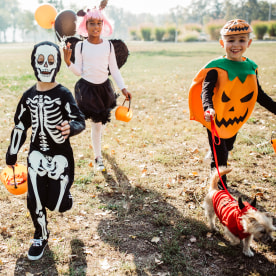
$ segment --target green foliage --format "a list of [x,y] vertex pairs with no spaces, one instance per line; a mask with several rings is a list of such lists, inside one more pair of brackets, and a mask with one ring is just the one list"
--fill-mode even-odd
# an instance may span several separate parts
[[225,23],[219,22],[214,22],[216,21],[212,22],[208,24],[207,23],[206,30],[209,35],[210,35],[210,39],[213,40],[219,40],[220,36],[220,31],[224,24]]
[[199,33],[202,31],[202,26],[199,24],[185,24],[185,29],[188,31],[195,31]]
[[268,30],[268,24],[266,22],[256,21],[253,23],[252,24],[253,30],[255,35],[258,40],[262,40],[264,36]]
[[134,29],[132,29],[131,31],[130,29],[130,33],[132,40],[139,41],[137,40],[141,40],[141,38],[138,32],[138,30]]
[[165,29],[161,28],[155,28],[154,33],[155,33],[155,37],[157,41],[162,41],[165,34]]
[[165,40],[169,41],[173,41],[171,42],[175,41],[176,36],[177,32],[176,34],[176,28],[174,27],[168,27],[166,32],[167,34],[167,39]]
[[276,21],[271,21],[270,23],[269,21],[268,29],[267,31],[270,37],[276,37]]
[[186,42],[191,42],[198,41],[198,37],[195,35],[188,35],[184,37],[183,41]]
[[141,34],[144,41],[151,41],[151,32],[152,32],[151,28],[147,27],[142,27],[141,30]]

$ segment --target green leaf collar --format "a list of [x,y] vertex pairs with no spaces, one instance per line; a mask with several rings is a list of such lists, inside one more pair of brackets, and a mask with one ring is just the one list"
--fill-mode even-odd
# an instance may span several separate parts
[[255,63],[251,60],[247,58],[246,57],[244,61],[233,61],[228,59],[224,57],[223,57],[218,58],[213,60],[205,66],[206,70],[208,68],[212,68],[216,67],[224,70],[227,71],[229,80],[231,81],[238,77],[243,84],[248,75],[256,75],[257,64]]

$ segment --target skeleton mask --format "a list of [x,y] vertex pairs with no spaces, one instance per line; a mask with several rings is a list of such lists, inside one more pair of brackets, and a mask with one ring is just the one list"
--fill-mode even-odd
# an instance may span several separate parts
[[59,49],[59,47],[55,44],[51,42],[47,41],[46,41],[35,45],[31,56],[31,63],[35,73],[35,75],[38,81],[45,82],[54,82],[55,80],[56,75],[58,72],[60,68],[61,62],[61,57]]

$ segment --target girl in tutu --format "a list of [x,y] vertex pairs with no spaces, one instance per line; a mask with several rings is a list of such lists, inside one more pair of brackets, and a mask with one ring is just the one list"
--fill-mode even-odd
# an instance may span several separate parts
[[103,6],[98,9],[95,8],[91,10],[78,12],[78,15],[84,17],[77,30],[78,34],[86,38],[85,40],[77,43],[75,49],[75,63],[71,62],[72,49],[69,47],[64,48],[64,59],[69,69],[76,75],[82,78],[75,84],[75,94],[76,100],[80,109],[85,115],[86,119],[92,119],[92,142],[94,153],[96,170],[101,171],[105,171],[101,153],[101,140],[103,125],[110,121],[110,112],[116,105],[116,96],[111,83],[108,77],[109,71],[118,86],[127,100],[131,100],[131,94],[127,90],[120,72],[117,65],[114,47],[110,41],[101,37],[111,35],[113,30],[111,25],[102,12]]

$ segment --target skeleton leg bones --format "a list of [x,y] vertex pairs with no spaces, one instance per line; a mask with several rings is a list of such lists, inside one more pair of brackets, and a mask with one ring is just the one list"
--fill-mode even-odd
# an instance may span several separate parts
[[35,203],[36,208],[35,209],[36,219],[39,224],[41,228],[42,236],[43,239],[47,239],[47,229],[46,212],[45,208],[50,206],[42,206],[41,199],[44,195],[39,193],[39,178],[42,177],[48,176],[50,183],[52,178],[55,183],[53,184],[58,185],[57,181],[55,180],[59,180],[59,188],[54,190],[58,192],[52,197],[56,198],[58,194],[58,198],[54,209],[52,210],[59,211],[62,201],[64,197],[67,185],[69,182],[69,176],[63,174],[65,169],[68,165],[67,159],[63,156],[59,155],[53,156],[55,157],[46,156],[37,151],[32,151],[29,156],[29,166],[28,171],[31,184],[36,204]]

